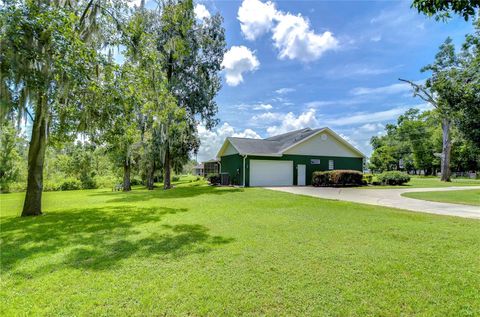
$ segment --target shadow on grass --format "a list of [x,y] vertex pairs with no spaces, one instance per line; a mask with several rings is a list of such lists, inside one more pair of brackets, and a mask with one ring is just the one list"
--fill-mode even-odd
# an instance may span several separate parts
[[[173,258],[201,252],[208,252],[213,247],[231,242],[233,239],[210,235],[207,228],[199,224],[167,225],[158,224],[151,226],[144,226],[161,221],[166,215],[187,212],[187,209],[158,207],[152,208],[139,208],[127,206],[75,209],[62,212],[53,212],[36,218],[9,218],[1,223],[1,267],[3,272],[12,271],[16,274],[27,275],[47,273],[65,266],[93,270],[107,270],[116,267],[119,261],[133,256],[158,258],[167,257]],[[40,266],[32,262],[32,268],[27,268],[24,273],[16,268],[28,260],[39,260]]]
[[[123,192],[113,193],[115,197],[105,202],[109,203],[128,203],[146,201],[153,199],[174,199],[194,197],[202,195],[220,195],[239,192],[243,192],[244,188],[230,187],[224,187],[206,186],[202,184],[196,185],[197,184],[186,187],[179,187],[168,190],[164,190],[161,188],[157,188],[152,191],[144,190],[134,190],[130,192]],[[92,193],[91,196],[98,196],[113,195],[106,192],[100,192],[98,193]]]

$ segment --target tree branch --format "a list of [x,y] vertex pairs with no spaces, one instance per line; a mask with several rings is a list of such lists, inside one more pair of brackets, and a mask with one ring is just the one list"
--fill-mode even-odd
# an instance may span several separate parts
[[423,100],[431,104],[436,108],[438,107],[437,102],[433,96],[433,95],[428,92],[423,86],[415,83],[409,80],[408,80],[400,78],[397,80],[410,84],[414,90],[414,97],[417,96],[421,98]]

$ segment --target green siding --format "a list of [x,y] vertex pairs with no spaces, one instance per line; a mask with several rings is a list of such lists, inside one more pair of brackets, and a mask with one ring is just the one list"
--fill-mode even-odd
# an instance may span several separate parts
[[243,157],[238,154],[231,154],[233,155],[221,156],[221,173],[229,173],[230,183],[236,185],[243,185],[243,173],[242,175],[243,167]]
[[[315,171],[323,171],[328,170],[329,160],[334,160],[334,170],[354,170],[363,171],[363,158],[345,157],[317,156],[295,155],[284,155],[281,157],[249,156],[246,159],[246,178],[245,176],[246,186],[249,186],[249,172],[250,160],[284,160],[293,161],[294,168],[293,177],[293,184],[297,186],[297,165],[302,164],[306,165],[306,185],[311,185],[312,173]],[[221,171],[229,173],[231,182],[234,184],[242,185],[243,177],[242,171],[243,167],[243,155],[235,154],[221,157]],[[311,159],[320,159],[320,164],[311,164]],[[239,172],[237,175],[237,168]]]

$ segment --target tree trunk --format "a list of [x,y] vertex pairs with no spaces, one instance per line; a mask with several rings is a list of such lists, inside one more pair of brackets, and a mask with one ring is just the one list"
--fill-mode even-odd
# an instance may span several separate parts
[[28,167],[27,190],[21,217],[41,215],[42,211],[41,204],[43,188],[43,171],[47,139],[48,127],[48,120],[47,101],[45,96],[40,96],[36,106],[32,129],[31,140],[29,145],[28,158]]
[[147,189],[149,190],[153,190],[154,188],[154,178],[155,164],[152,162],[149,167],[147,171]]
[[451,144],[450,135],[450,127],[451,123],[449,118],[442,118],[442,144],[441,167],[441,181],[449,182],[451,181],[450,176],[451,176],[450,165]]
[[164,166],[164,189],[170,189],[171,187],[171,162],[170,155],[168,147],[167,147],[165,155]]
[[130,173],[131,167],[128,161],[128,160],[129,159],[125,160],[124,168],[123,187],[123,191],[131,191]]

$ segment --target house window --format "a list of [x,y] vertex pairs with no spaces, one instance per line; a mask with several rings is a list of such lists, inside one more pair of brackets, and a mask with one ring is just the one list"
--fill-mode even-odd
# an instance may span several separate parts
[[329,160],[329,165],[328,166],[329,170],[333,170],[334,168],[334,160]]
[[319,165],[320,163],[320,159],[311,159],[310,162],[310,164],[315,165]]

